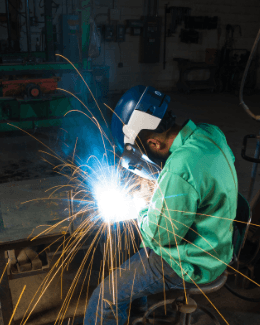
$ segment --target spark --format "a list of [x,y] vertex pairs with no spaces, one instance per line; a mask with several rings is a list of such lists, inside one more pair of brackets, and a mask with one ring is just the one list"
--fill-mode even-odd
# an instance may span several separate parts
[[[229,324],[222,314],[220,312],[212,302],[203,291],[199,286],[188,274],[185,270],[182,271],[188,276],[191,281],[200,291],[210,303],[213,307],[218,313],[220,315],[227,325],[229,325]],[[174,260],[174,261],[181,269],[181,264],[180,264],[174,259],[172,257],[164,248],[163,246],[162,249],[166,252],[164,253],[168,254],[171,259]],[[158,242],[158,241],[154,239],[155,242],[159,245],[161,244],[159,243]]]
[[1,283],[3,278],[9,264],[10,261],[9,258],[4,269],[2,275],[0,279],[0,285]]
[[26,288],[26,285],[24,285],[24,287],[19,297],[16,305],[13,311],[12,315],[8,324],[9,325],[11,325],[14,315],[19,304],[23,294]]
[[[108,226],[109,240],[111,253],[110,251],[111,256],[110,254],[111,260],[111,266],[113,269],[113,259],[112,248],[112,244],[111,231],[110,226]],[[115,304],[115,287],[114,278],[114,274],[115,273],[111,272],[112,282],[113,298],[113,304]]]
[[73,67],[77,72],[81,78],[88,89],[98,108],[103,119],[107,126],[107,123],[101,109],[100,108],[90,88],[83,77],[79,71],[75,66],[69,59],[64,56],[60,54],[56,54],[54,55],[59,56],[61,57],[71,64]]
[[[113,173],[110,167],[103,168],[106,166],[100,162],[99,166],[98,171],[94,173],[95,178],[94,176],[88,173],[88,177],[93,180],[94,184],[93,188],[98,187],[96,188],[100,188],[102,193],[110,194],[107,192],[102,192],[104,189],[106,190],[110,189],[111,193],[111,186],[114,182],[115,192],[112,191],[114,195],[114,197],[118,202],[118,198],[122,200],[121,196],[122,192],[127,196],[128,195],[133,193],[141,187],[140,180],[136,179],[133,176],[129,177],[129,183],[125,182],[122,185],[120,182],[120,174],[117,166]],[[102,205],[98,198],[97,202],[97,206],[92,206],[92,217],[95,215],[95,218],[90,218],[86,219],[84,224],[81,225],[81,230],[86,234],[88,233],[91,227],[101,219],[103,220],[103,225],[100,231],[102,232],[106,229],[110,230],[110,225],[119,220],[111,214],[108,218],[106,214],[102,209]],[[110,259],[112,278],[113,301],[114,305],[116,301],[115,293],[117,288],[116,283],[116,279],[113,279],[113,265],[114,263],[112,257],[113,254],[112,249],[112,235],[110,231],[108,238],[107,244],[105,250],[103,266],[102,277],[104,281],[104,269],[105,263],[107,258]],[[80,244],[76,242],[76,239],[79,243],[82,237],[83,237],[79,230],[74,236],[75,240],[73,242],[71,238],[67,243],[66,247],[63,246],[63,252],[60,259],[61,263],[60,269],[62,269],[62,265],[66,262],[65,261],[72,257],[73,250],[72,247],[76,245],[78,249]],[[65,300],[60,315],[57,319],[61,322],[64,316],[69,305],[70,300],[73,292],[78,281],[83,268],[80,268],[78,273],[73,282]],[[88,251],[88,253],[82,263],[83,267],[88,257],[96,242],[95,240],[92,246]],[[79,175],[83,171],[78,167],[74,167],[74,173]],[[95,200],[89,196],[87,200],[82,200],[83,204],[89,200],[92,204]],[[134,214],[131,214],[131,218],[127,221],[134,224]],[[89,212],[89,207],[80,211],[84,213]],[[42,291],[41,297],[46,290],[47,285]],[[121,211],[127,210],[124,206],[123,209],[121,207]],[[125,223],[125,226],[130,228],[130,225]],[[79,191],[73,196],[79,195],[80,191]],[[104,196],[105,195],[101,195],[101,203]],[[70,217],[75,218],[77,214],[75,214]],[[92,193],[88,188],[87,193]],[[77,177],[73,177],[73,180],[77,180]],[[108,203],[113,199],[113,196],[111,197]],[[35,303],[34,309],[37,304],[39,300]],[[101,293],[101,300],[103,296],[103,293]],[[28,316],[24,323],[25,324],[29,316]],[[67,252],[68,256],[64,258]],[[84,192],[84,188],[80,192]],[[95,196],[96,191],[93,191]],[[127,217],[123,219],[126,221]],[[174,234],[176,239],[177,235]],[[84,178],[86,174],[84,174],[83,177]],[[61,186],[60,189],[64,189]],[[178,247],[177,241],[176,246]],[[109,168],[111,170],[108,172]],[[133,199],[130,195],[132,201]],[[74,254],[76,251],[74,249]],[[111,253],[108,255],[109,251]],[[48,285],[50,285],[51,280]],[[171,222],[174,223],[174,220]],[[97,178],[97,174],[99,177]],[[113,206],[113,202],[111,205]],[[108,183],[110,186],[109,188]],[[98,192],[100,191],[96,190]]]
[[[62,295],[63,297],[62,291],[63,283],[62,279],[63,281],[63,271],[64,271],[63,267],[62,267],[61,272],[61,277],[60,275],[61,281],[61,301],[62,299]],[[63,249],[64,251],[65,243],[65,237],[64,235],[63,244]],[[64,264],[64,255],[62,258],[62,265]]]
[[132,287],[131,293],[130,300],[129,312],[127,325],[129,324],[130,317],[131,305],[132,301],[133,291],[135,279],[136,273],[136,268],[135,270],[134,277]]
[[[131,198],[131,182],[130,184],[126,181],[124,173],[120,174],[117,170],[115,172],[113,169],[109,168],[107,175],[101,175],[101,179],[99,178],[94,182],[93,189],[95,198],[101,215],[106,223],[111,223],[130,220],[138,218],[138,213],[146,206],[146,202],[136,191]],[[136,186],[136,183],[133,184]]]

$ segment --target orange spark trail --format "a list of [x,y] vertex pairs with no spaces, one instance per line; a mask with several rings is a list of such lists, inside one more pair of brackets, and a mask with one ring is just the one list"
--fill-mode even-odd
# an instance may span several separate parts
[[[195,281],[189,276],[187,272],[184,271],[185,274],[186,272],[186,274],[194,284],[200,291],[210,303],[213,307],[218,313],[220,315],[227,325],[230,325],[224,317],[216,307],[207,296]],[[165,251],[166,253],[167,254],[171,257],[178,266],[181,267],[179,263],[174,259],[171,256],[167,251]],[[156,240],[154,240],[156,243],[160,245]],[[164,250],[165,250],[163,246],[162,248]]]
[[[199,248],[201,250],[205,253],[209,255],[222,263],[228,267],[232,269],[238,273],[239,274],[243,276],[253,283],[259,287],[260,287],[260,284],[259,284],[245,275],[226,263],[221,260],[215,256],[206,251],[200,247],[189,241],[181,236],[177,235],[178,234],[171,233],[183,240],[191,244],[195,247]],[[157,226],[161,228],[163,228],[161,229],[167,230],[167,229],[159,225]],[[175,263],[178,263],[175,261],[174,259]],[[159,247],[163,248],[162,246]],[[155,222],[154,224],[156,224]]]
[[26,285],[24,285],[24,287],[20,295],[16,305],[14,309],[8,325],[11,325],[11,323],[13,319],[15,313],[21,299],[24,292],[26,288]]
[[62,55],[58,54],[54,54],[57,56],[60,56],[61,57],[70,63],[77,72],[87,87],[98,108],[104,121],[106,124],[106,126],[108,126],[103,114],[93,94],[91,90],[81,74],[72,62],[68,59]]
[[132,300],[133,290],[134,284],[136,273],[136,268],[135,270],[133,282],[131,293],[131,297],[130,301],[129,312],[127,325],[129,324],[130,316],[131,306]]
[[1,284],[3,277],[6,271],[10,261],[8,258],[8,261],[3,271],[2,275],[0,279],[0,284]]

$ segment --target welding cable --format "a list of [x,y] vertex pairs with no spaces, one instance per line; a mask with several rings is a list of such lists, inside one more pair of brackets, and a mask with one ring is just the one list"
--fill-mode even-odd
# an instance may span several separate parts
[[254,43],[248,60],[247,63],[243,76],[240,88],[239,96],[240,104],[249,115],[254,119],[258,121],[260,121],[260,116],[258,115],[254,115],[250,110],[243,100],[243,92],[247,75],[254,55],[257,49],[257,46],[260,39],[260,28]]
[[254,302],[256,303],[260,302],[260,298],[252,298],[246,297],[242,295],[241,295],[233,290],[229,285],[225,284],[224,286],[225,286],[228,291],[229,291],[234,295],[239,298],[250,302]]

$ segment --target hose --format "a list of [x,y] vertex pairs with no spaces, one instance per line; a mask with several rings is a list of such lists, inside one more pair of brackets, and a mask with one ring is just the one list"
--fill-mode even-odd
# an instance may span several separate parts
[[256,303],[260,302],[260,298],[252,298],[246,297],[242,295],[239,294],[232,289],[231,288],[229,285],[225,284],[224,286],[225,286],[227,290],[231,292],[232,294],[239,298],[250,302],[254,302]]
[[250,110],[243,100],[243,92],[247,75],[249,70],[250,65],[252,61],[254,55],[257,49],[257,46],[260,39],[260,30],[259,30],[256,38],[251,51],[243,76],[240,88],[239,96],[240,104],[244,109],[252,118],[258,120],[256,121],[260,121],[260,115],[254,115]]

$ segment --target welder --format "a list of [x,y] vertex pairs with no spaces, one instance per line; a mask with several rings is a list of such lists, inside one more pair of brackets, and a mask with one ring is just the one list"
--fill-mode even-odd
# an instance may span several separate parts
[[[235,159],[223,133],[218,127],[206,123],[196,124],[189,119],[182,125],[177,124],[173,105],[169,109],[170,97],[152,87],[136,86],[127,91],[118,102],[112,120],[112,133],[118,148],[121,152],[121,163],[126,168],[142,177],[156,179],[158,184],[151,200],[149,207],[141,211],[138,218],[138,223],[142,237],[142,244],[140,250],[117,270],[113,271],[117,282],[117,298],[114,304],[108,277],[95,290],[90,299],[83,324],[117,324],[122,325],[127,321],[130,304],[137,311],[145,311],[147,307],[147,296],[176,288],[188,288],[213,282],[225,271],[233,256],[232,236],[233,232],[233,221],[236,215],[238,190],[238,182],[234,163]],[[101,286],[105,296],[100,295]]]

